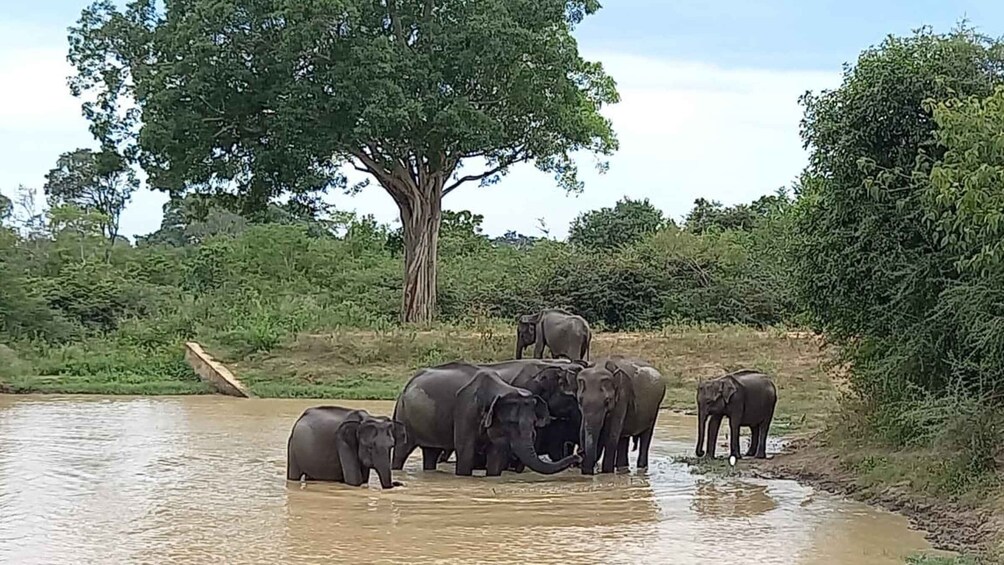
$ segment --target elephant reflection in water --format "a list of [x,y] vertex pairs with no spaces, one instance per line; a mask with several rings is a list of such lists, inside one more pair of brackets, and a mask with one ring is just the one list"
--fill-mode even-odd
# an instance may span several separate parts
[[718,518],[722,517],[731,518],[742,517],[747,518],[766,513],[777,508],[778,504],[767,492],[767,486],[741,482],[716,483],[711,481],[698,482],[691,504],[691,509],[696,513],[703,516]]

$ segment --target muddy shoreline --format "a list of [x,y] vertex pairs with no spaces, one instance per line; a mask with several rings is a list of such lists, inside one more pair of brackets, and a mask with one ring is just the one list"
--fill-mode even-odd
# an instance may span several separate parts
[[1004,530],[1004,517],[995,516],[991,511],[962,506],[948,501],[928,498],[910,490],[909,484],[893,485],[878,489],[861,487],[852,472],[844,469],[838,455],[824,447],[813,445],[810,440],[800,439],[789,443],[781,453],[768,460],[762,461],[742,460],[740,473],[756,478],[794,480],[817,488],[904,515],[916,529],[921,530],[936,549],[978,556],[991,549]]

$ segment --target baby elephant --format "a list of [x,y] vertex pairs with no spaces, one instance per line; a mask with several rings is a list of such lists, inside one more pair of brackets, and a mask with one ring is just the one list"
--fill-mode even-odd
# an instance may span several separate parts
[[355,410],[334,406],[320,406],[307,409],[294,424],[287,446],[287,479],[342,482],[352,486],[360,486],[368,483],[371,469],[376,469],[382,488],[386,489],[403,484],[391,480],[391,454],[395,443],[403,442],[404,428],[387,417],[374,416],[363,410]]
[[766,457],[766,442],[777,399],[776,387],[768,376],[756,370],[740,370],[715,379],[701,382],[698,386],[697,396],[698,410],[698,439],[695,453],[699,457],[704,457],[705,429],[707,424],[707,455],[714,458],[719,428],[723,417],[729,417],[730,433],[730,455],[741,459],[739,437],[740,426],[752,428],[750,446],[746,455],[761,459]]

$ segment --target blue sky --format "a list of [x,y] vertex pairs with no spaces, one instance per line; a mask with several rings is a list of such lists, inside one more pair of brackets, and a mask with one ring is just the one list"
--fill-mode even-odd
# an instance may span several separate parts
[[[992,1],[879,0],[865,1],[724,0],[715,2],[691,0],[606,0],[606,7],[581,26],[577,33],[582,53],[602,62],[618,82],[623,101],[608,110],[622,143],[607,175],[595,175],[584,161],[585,194],[568,197],[554,185],[553,179],[528,167],[518,167],[498,185],[483,189],[469,185],[445,198],[446,209],[469,209],[485,216],[485,230],[492,235],[512,229],[537,236],[538,218],[543,218],[553,236],[564,237],[569,222],[582,211],[610,205],[623,196],[649,199],[671,217],[680,218],[700,196],[731,203],[745,202],[792,182],[806,162],[798,135],[799,94],[839,85],[841,65],[890,33],[905,34],[925,23],[946,31],[964,16],[986,34],[1001,35],[1004,3]],[[11,197],[19,184],[38,188],[60,152],[93,144],[77,103],[66,90],[65,29],[76,20],[85,2],[68,0],[0,1],[0,166],[0,191]],[[164,195],[145,191],[138,193],[122,218],[125,235],[145,234],[158,228]],[[358,197],[331,194],[328,199],[342,209],[353,209],[389,223],[398,217],[392,200],[374,184]]]

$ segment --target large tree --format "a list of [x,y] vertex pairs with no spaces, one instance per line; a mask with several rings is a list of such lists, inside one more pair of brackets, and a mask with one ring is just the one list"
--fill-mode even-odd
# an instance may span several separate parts
[[[1004,45],[964,27],[944,35],[923,29],[908,37],[892,37],[862,52],[853,66],[847,66],[839,88],[803,97],[802,137],[811,154],[793,209],[790,252],[794,288],[816,323],[853,355],[855,384],[868,398],[895,399],[923,390],[941,393],[960,378],[953,365],[960,357],[960,337],[943,311],[945,294],[960,276],[955,257],[946,247],[945,236],[931,229],[930,220],[942,214],[929,204],[931,168],[945,157],[947,148],[954,152],[953,165],[970,147],[942,133],[931,108],[961,98],[984,98],[1004,83]],[[981,193],[964,174],[943,166],[937,169],[943,184],[950,171],[972,189],[961,203],[968,206]],[[957,204],[955,193],[946,190],[939,203],[949,209]]]
[[[79,71],[71,80],[73,92],[97,96],[85,109],[96,125],[94,133],[126,139],[130,128],[138,123],[138,155],[154,186],[177,193],[223,191],[233,194],[246,213],[260,212],[277,196],[307,197],[334,186],[347,186],[339,168],[347,163],[376,180],[398,205],[404,233],[405,284],[402,319],[419,322],[431,320],[436,308],[436,258],[443,197],[466,183],[493,184],[516,163],[529,162],[552,174],[566,191],[582,190],[573,156],[580,150],[608,156],[617,146],[610,122],[599,113],[602,105],[618,101],[615,84],[598,63],[583,60],[571,32],[577,23],[600,7],[597,0],[252,0],[240,3],[209,0],[167,0],[162,11],[154,0],[136,0],[121,13],[107,0],[88,7],[70,36],[70,59]],[[134,98],[141,116],[116,110],[119,100]]]
[[83,148],[61,154],[55,166],[46,176],[46,182],[43,188],[50,206],[56,208],[67,204],[88,212],[97,212],[100,216],[100,228],[111,246],[118,236],[121,213],[140,183],[124,158],[112,151],[99,151]]

